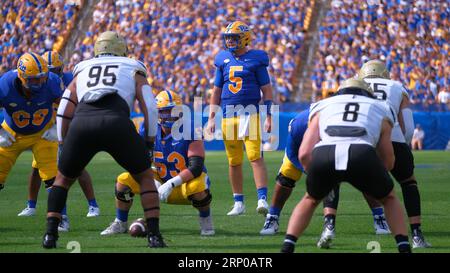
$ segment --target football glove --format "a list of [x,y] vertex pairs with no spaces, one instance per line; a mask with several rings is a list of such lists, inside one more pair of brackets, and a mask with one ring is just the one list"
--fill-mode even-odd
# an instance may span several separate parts
[[7,131],[3,128],[1,128],[0,131],[0,147],[8,147],[12,145],[12,143],[16,141],[13,135],[12,135]]
[[57,132],[56,124],[54,124],[54,125],[43,133],[42,138],[53,142],[58,141]]
[[175,176],[177,177],[172,178],[163,184],[158,188],[160,202],[167,202],[167,200],[171,193],[174,188],[182,184],[183,182],[180,176]]

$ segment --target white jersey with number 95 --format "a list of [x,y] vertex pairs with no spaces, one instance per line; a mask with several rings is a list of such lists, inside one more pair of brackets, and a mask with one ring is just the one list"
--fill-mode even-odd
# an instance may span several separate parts
[[135,87],[135,75],[138,71],[146,75],[146,67],[142,62],[125,57],[113,56],[103,56],[94,58],[81,62],[75,66],[73,73],[77,78],[76,84],[78,101],[95,101],[108,94],[112,93],[116,93],[122,97],[127,103],[130,109],[133,109],[133,104],[135,100],[135,96],[136,92]]

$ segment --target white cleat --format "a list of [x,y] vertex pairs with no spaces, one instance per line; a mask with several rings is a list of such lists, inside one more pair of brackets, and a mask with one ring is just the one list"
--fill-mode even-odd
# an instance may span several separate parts
[[27,207],[21,211],[21,212],[17,215],[21,217],[25,217],[34,216],[36,213],[36,208],[33,208]]
[[87,215],[85,216],[88,217],[98,217],[100,215],[100,211],[99,207],[89,206]]
[[325,224],[324,227],[321,237],[317,243],[317,247],[320,248],[325,248],[327,249],[331,247],[332,243],[332,241],[335,237],[335,229],[333,225]]
[[203,236],[211,236],[215,235],[215,232],[212,221],[212,217],[211,215],[207,217],[199,217],[199,221],[201,230],[200,235]]
[[110,235],[126,233],[128,228],[127,226],[127,222],[123,222],[116,219],[116,220],[111,223],[105,230],[100,233],[100,235]]
[[432,247],[432,245],[426,241],[422,233],[422,232],[419,231],[418,233],[413,233],[413,237],[412,239],[413,245],[413,249],[418,248],[428,248]]
[[256,208],[257,213],[262,214],[265,218],[268,213],[269,206],[265,199],[259,199],[258,201],[257,210]]
[[279,226],[279,217],[276,215],[267,214],[263,229],[260,231],[260,235],[274,235],[278,232]]
[[375,232],[377,235],[381,235],[390,234],[391,232],[388,225],[384,215],[375,215],[374,218],[374,224]]
[[244,213],[245,213],[245,206],[243,202],[239,201],[238,201],[236,202],[235,202],[233,207],[232,210],[227,213],[228,216],[235,216],[240,215]]
[[61,232],[68,232],[70,228],[70,226],[69,219],[67,215],[63,215],[60,223],[58,227],[58,231]]

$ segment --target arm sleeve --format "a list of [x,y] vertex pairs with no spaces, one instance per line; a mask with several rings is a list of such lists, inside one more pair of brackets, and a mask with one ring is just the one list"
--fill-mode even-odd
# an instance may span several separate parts
[[147,114],[148,130],[147,135],[151,137],[157,136],[156,135],[158,114],[156,106],[156,102],[154,97],[150,86],[146,85],[145,84],[142,88],[142,93],[145,104],[147,108]]

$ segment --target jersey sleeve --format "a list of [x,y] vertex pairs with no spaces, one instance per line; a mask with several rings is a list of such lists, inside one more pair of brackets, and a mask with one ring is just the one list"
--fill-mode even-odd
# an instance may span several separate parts
[[223,51],[221,51],[215,56],[214,63],[214,64],[217,68],[222,66],[224,60],[223,55],[224,55]]
[[134,71],[142,73],[142,75],[146,77],[147,79],[147,69],[144,63],[138,60],[136,60],[136,65],[135,63],[136,70]]
[[266,67],[264,66],[259,66],[256,71],[256,78],[259,86],[263,86],[268,84],[270,83],[270,79],[269,74]]
[[268,54],[264,51],[260,50],[258,55],[259,61],[261,66],[265,67],[269,66],[269,58]]
[[321,107],[320,106],[320,102],[316,102],[316,103],[311,104],[309,111],[309,112],[308,122],[312,121],[311,120],[317,112],[319,112]]
[[221,88],[222,88],[224,83],[223,76],[223,72],[221,67],[216,67],[215,75],[214,86]]
[[65,89],[65,87],[63,81],[55,74],[52,75],[48,77],[50,77],[49,79],[51,83],[50,85],[52,97],[54,99],[59,99],[62,95]]

